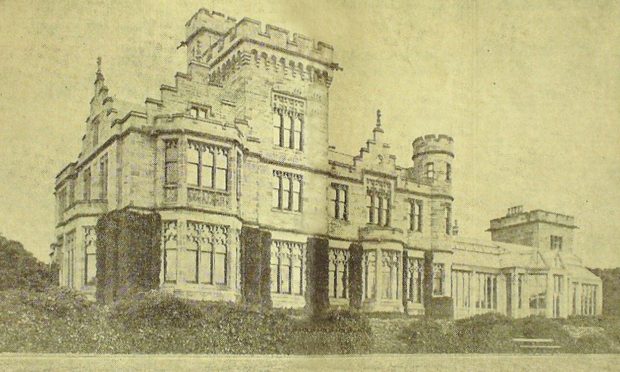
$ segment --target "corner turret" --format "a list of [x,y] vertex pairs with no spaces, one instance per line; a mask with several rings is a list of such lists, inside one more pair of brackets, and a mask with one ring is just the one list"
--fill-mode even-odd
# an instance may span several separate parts
[[452,178],[452,163],[454,158],[453,143],[452,137],[441,134],[437,135],[426,135],[415,139],[412,144],[413,148],[413,178],[423,183],[430,183],[434,185],[444,185],[450,189]]

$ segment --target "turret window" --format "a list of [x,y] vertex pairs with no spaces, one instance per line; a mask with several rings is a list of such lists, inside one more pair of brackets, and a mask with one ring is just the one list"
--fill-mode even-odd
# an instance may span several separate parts
[[451,181],[452,173],[452,171],[451,164],[447,163],[446,164],[446,181]]
[[550,240],[551,249],[554,250],[561,250],[562,248],[562,237],[560,236],[551,235]]
[[451,231],[451,217],[452,213],[451,206],[449,205],[445,205],[445,233],[449,235],[450,235]]
[[426,164],[426,177],[432,180],[433,179],[435,178],[434,163],[431,162]]

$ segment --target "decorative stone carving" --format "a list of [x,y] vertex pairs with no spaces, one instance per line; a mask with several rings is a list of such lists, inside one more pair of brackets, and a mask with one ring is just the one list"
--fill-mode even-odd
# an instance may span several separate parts
[[187,196],[189,203],[196,203],[201,205],[214,207],[221,208],[230,208],[230,199],[229,195],[204,189],[196,188],[189,187]]

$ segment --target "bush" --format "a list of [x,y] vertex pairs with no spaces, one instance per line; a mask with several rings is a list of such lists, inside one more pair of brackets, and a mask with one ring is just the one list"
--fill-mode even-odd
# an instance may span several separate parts
[[186,328],[197,324],[203,318],[203,313],[199,307],[193,302],[175,296],[171,294],[165,293],[158,291],[150,291],[145,293],[140,293],[133,297],[124,299],[115,303],[111,311],[111,319],[116,321],[129,328],[158,327],[164,327],[168,326],[180,328]]
[[513,352],[515,349],[512,339],[514,334],[512,320],[506,316],[496,313],[487,313],[456,321],[455,323],[456,331],[456,338],[458,339],[460,352],[477,353],[502,352]]
[[41,292],[19,291],[19,296],[23,304],[27,305],[36,311],[50,316],[57,317],[82,316],[93,307],[93,303],[83,295],[77,292],[67,288],[49,287],[45,291]]
[[345,310],[333,310],[321,315],[300,320],[294,322],[291,336],[287,343],[287,353],[300,354],[335,354],[368,353],[372,346],[372,335],[368,319],[362,314]]

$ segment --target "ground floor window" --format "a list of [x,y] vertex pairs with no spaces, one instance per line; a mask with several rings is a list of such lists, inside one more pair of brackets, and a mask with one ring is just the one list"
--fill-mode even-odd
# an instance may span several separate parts
[[65,256],[67,270],[66,273],[66,278],[67,286],[74,289],[75,271],[75,230],[66,235],[65,248]]
[[521,273],[519,273],[517,279],[517,291],[518,297],[517,306],[518,310],[523,308],[523,297],[525,281],[525,274]]
[[96,232],[94,226],[84,226],[84,250],[85,254],[84,261],[84,285],[95,285],[96,281],[96,274],[97,270],[96,265]]
[[470,308],[471,281],[472,273],[468,271],[452,270],[452,295],[455,307],[466,308]]
[[271,247],[271,291],[275,293],[299,295],[303,295],[305,263],[305,251],[306,247],[304,243],[292,242],[288,241],[274,240]]
[[581,297],[581,311],[582,315],[596,315],[596,285],[582,284],[581,289],[582,290]]
[[547,274],[527,274],[527,296],[529,303],[530,314],[535,315],[545,315],[546,308],[547,284]]
[[407,288],[403,290],[406,291],[407,301],[415,303],[422,303],[422,292],[424,269],[424,262],[422,258],[408,257],[405,275],[406,275],[405,281],[407,285]]
[[188,245],[186,253],[185,267],[186,271],[186,278],[188,282],[193,283],[227,285],[228,245],[228,226],[206,224],[206,223],[187,221],[187,239]]
[[381,270],[382,274],[383,298],[388,299],[395,299],[399,298],[400,264],[400,253],[395,251],[382,250]]
[[330,249],[329,260],[329,296],[332,298],[348,298],[348,270],[349,252],[344,249]]
[[177,221],[163,221],[162,226],[162,237],[163,265],[164,283],[175,283],[177,279],[177,258],[178,246],[177,225]]
[[442,296],[444,293],[444,277],[445,273],[444,264],[434,263],[432,273],[432,281],[433,287],[432,292],[433,296]]
[[371,299],[375,298],[376,280],[375,281],[376,259],[376,251],[364,251],[362,264],[363,294],[363,299]]
[[560,275],[553,275],[554,284],[553,299],[553,317],[555,318],[560,317],[560,305],[563,291],[563,287],[562,283],[563,277]]
[[489,273],[475,273],[473,277],[473,293],[475,308],[480,309],[497,309],[497,274]]

